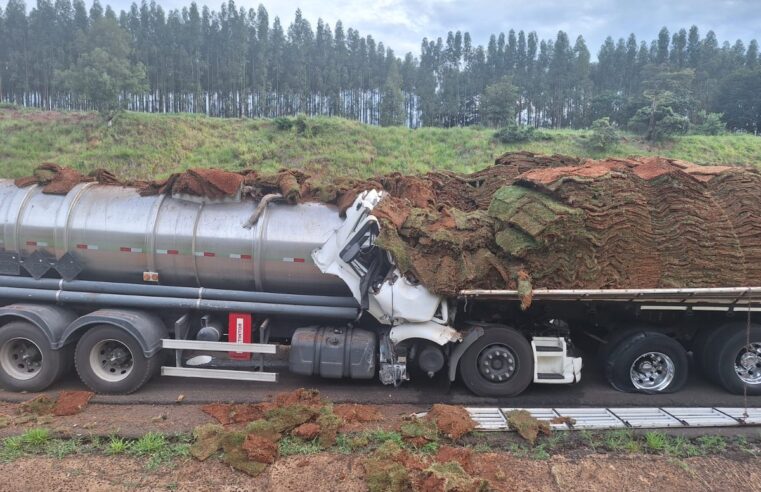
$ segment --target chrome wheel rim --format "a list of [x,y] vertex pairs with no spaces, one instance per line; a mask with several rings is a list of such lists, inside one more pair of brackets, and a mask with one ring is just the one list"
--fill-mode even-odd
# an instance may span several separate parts
[[0,365],[5,373],[18,380],[28,380],[33,378],[42,370],[43,358],[42,351],[34,342],[26,338],[18,337],[6,341],[0,348]]
[[495,344],[486,347],[480,352],[477,359],[478,371],[481,377],[490,382],[495,383],[500,383],[508,381],[515,374],[517,366],[517,358],[511,349],[504,345],[499,344]]
[[754,385],[761,384],[761,343],[754,342],[742,348],[738,353],[735,359],[735,370],[740,380],[747,384]]
[[661,391],[667,388],[671,383],[675,376],[675,365],[672,359],[668,356],[659,352],[648,352],[639,356],[632,364],[630,370],[630,379],[635,388],[642,390],[653,391]]
[[128,377],[133,369],[133,357],[129,348],[123,343],[118,340],[108,339],[100,341],[94,345],[90,351],[90,364],[93,371],[97,377],[110,382],[116,382],[121,381]]

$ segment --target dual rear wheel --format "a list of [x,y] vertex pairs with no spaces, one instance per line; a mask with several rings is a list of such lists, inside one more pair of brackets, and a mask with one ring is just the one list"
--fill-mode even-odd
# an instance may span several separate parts
[[14,321],[0,327],[0,387],[13,391],[23,391],[36,392],[44,390],[71,370],[72,362],[84,384],[96,393],[126,394],[136,391],[160,370],[160,356],[146,357],[136,339],[124,330],[111,325],[96,325],[85,332],[76,344],[70,344],[58,350],[53,350],[47,337],[37,326],[25,321]]
[[122,394],[132,393],[144,385],[160,368],[160,356],[146,357],[140,345],[134,337],[120,328],[109,325],[97,325],[88,330],[77,343],[74,358],[76,369],[82,381],[92,390],[97,393]]
[[736,394],[761,395],[761,325],[751,324],[749,328],[746,322],[729,323],[717,330],[711,330],[707,329],[697,334],[693,346],[693,352],[696,365],[706,378],[722,386],[728,391]]
[[[661,333],[646,328],[625,330],[612,336],[600,352],[606,377],[612,386],[620,391],[648,393],[670,393],[680,390],[686,383],[690,366],[686,349],[676,340]],[[731,393],[755,395],[761,395],[761,326],[752,324],[749,331],[746,323],[740,322],[717,327],[707,328],[698,333],[692,344],[694,364],[707,379],[721,386]]]
[[13,391],[25,391],[32,392],[43,391],[71,369],[72,352],[70,346],[59,350],[52,350],[46,336],[37,326],[25,321],[12,321],[0,328],[0,387]]
[[609,383],[617,390],[626,392],[653,393],[670,393],[678,391],[685,385],[688,375],[688,353],[678,341],[661,333],[646,329],[632,329],[624,331],[610,339],[602,351],[604,372]]

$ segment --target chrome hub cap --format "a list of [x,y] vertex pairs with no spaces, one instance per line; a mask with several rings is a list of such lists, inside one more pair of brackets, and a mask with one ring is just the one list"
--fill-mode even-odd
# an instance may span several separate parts
[[128,377],[132,370],[133,366],[133,359],[132,354],[128,347],[119,341],[110,339],[101,341],[94,345],[90,352],[90,365],[95,374],[101,379],[112,382],[118,382]]
[[508,347],[501,345],[492,345],[483,349],[478,357],[478,366],[479,374],[485,379],[491,382],[498,383],[506,381],[512,377],[516,370],[516,358],[514,354]]
[[668,387],[674,379],[675,373],[675,365],[671,358],[662,353],[656,352],[650,352],[643,354],[634,361],[630,369],[630,375],[631,381],[635,388],[643,390],[654,391],[661,391]]
[[745,383],[754,385],[761,384],[761,343],[753,343],[742,348],[735,359],[735,371],[740,379]]
[[16,380],[28,380],[34,377],[40,372],[43,362],[42,352],[36,344],[30,340],[25,338],[16,338],[6,341],[0,349],[0,365],[5,372]]

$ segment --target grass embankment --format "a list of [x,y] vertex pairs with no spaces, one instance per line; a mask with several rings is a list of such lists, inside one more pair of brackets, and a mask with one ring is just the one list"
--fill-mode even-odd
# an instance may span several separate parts
[[48,113],[0,107],[0,177],[17,177],[30,174],[31,170],[42,162],[53,162],[85,171],[104,167],[125,178],[142,179],[161,177],[193,167],[217,167],[233,170],[249,168],[271,171],[284,167],[320,168],[328,173],[364,177],[392,172],[419,173],[434,169],[472,172],[491,164],[495,157],[507,151],[525,150],[541,153],[558,153],[583,157],[646,155],[658,154],[705,164],[728,164],[761,166],[761,137],[748,135],[686,136],[660,146],[652,146],[631,135],[625,135],[615,147],[604,152],[590,150],[587,141],[588,132],[579,130],[546,131],[552,139],[519,144],[505,145],[492,140],[493,130],[474,127],[446,129],[436,128],[411,129],[374,127],[339,118],[310,118],[302,128],[280,129],[274,120],[223,119],[192,115],[158,115],[127,113],[118,118],[110,129],[93,113]]

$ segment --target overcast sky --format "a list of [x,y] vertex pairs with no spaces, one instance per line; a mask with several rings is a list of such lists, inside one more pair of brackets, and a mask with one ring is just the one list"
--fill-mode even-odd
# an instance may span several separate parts
[[[578,35],[583,35],[594,57],[606,36],[611,35],[616,39],[634,32],[639,39],[653,40],[663,25],[673,31],[696,24],[703,34],[714,29],[720,41],[742,39],[745,43],[754,38],[761,40],[761,0],[373,0],[236,0],[238,6],[255,7],[260,3],[264,4],[272,19],[277,15],[286,27],[299,7],[314,28],[319,17],[333,26],[339,18],[346,28],[353,27],[394,49],[398,57],[411,50],[417,56],[422,38],[446,37],[447,31],[469,31],[475,43],[486,44],[489,34],[516,30],[535,31],[543,38],[554,37],[559,29],[566,31],[573,42]],[[155,0],[166,9],[177,8],[189,4],[191,0]],[[111,4],[117,11],[128,6],[132,0],[101,0],[103,4]],[[196,0],[199,5],[206,4],[217,11],[221,0]]]

